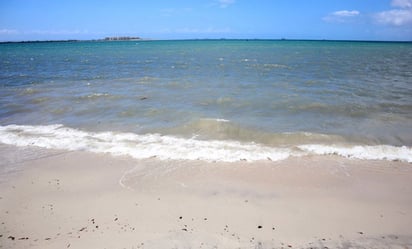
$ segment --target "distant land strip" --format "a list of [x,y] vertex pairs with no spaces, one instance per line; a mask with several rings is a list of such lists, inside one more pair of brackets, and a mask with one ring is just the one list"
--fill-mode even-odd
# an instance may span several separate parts
[[92,41],[128,41],[145,40],[139,37],[119,36],[121,37],[106,37],[102,39],[81,40],[74,39],[62,40],[38,40],[18,41],[4,41],[0,42],[0,43],[4,44],[5,43],[41,43],[60,42],[73,42]]
[[[412,44],[412,40],[410,41],[391,41],[369,40],[340,40],[318,39],[288,39],[284,38],[264,39],[254,38],[250,39],[246,38],[235,39],[231,38],[196,38],[190,39],[170,39],[172,41],[208,41],[206,40],[217,41],[221,40],[224,41],[283,41],[306,42],[353,42],[376,43],[405,43]],[[168,39],[151,39],[136,37],[122,36],[117,37],[107,37],[100,39],[89,39],[81,40],[77,39],[57,40],[37,40],[15,41],[0,41],[0,44],[29,43],[48,43],[81,42],[101,42],[124,41],[160,41],[164,40],[165,41],[170,40]]]

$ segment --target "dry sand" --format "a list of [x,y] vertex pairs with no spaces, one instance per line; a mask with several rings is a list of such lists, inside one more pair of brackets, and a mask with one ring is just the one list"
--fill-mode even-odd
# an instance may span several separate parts
[[336,157],[311,157],[293,158],[278,162],[209,163],[196,161],[161,161],[154,159],[138,161],[126,158],[80,152],[70,152],[19,163],[20,172],[10,175],[0,185],[0,248],[201,248],[412,248],[412,164],[398,162],[349,160]]

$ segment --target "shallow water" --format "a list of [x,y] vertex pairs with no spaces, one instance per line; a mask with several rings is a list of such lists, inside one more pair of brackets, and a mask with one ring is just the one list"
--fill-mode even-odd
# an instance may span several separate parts
[[[156,136],[179,141],[155,144],[150,153],[141,152],[148,148],[141,140],[131,142],[128,146],[112,144],[96,151],[123,150],[135,155],[158,156],[162,158],[218,160],[263,159],[268,157],[275,160],[284,156],[267,156],[267,150],[285,153],[290,156],[308,153],[334,154],[367,159],[412,160],[412,43],[295,41],[198,40],[186,41],[90,42],[56,43],[0,44],[0,142],[29,145],[34,141],[37,146],[64,149],[77,149],[76,144],[85,144],[82,149],[102,148],[99,140],[88,141],[89,137],[101,136],[96,134],[128,135],[147,137]],[[72,132],[66,145],[57,145],[52,139],[62,140],[61,128]],[[258,145],[246,152],[230,143],[238,143],[242,146]],[[177,148],[186,146],[189,150],[177,152]],[[76,137],[80,132],[88,133],[86,137]],[[31,131],[42,129],[33,138]],[[224,151],[227,146],[234,150]],[[194,156],[196,149],[201,155]],[[221,142],[221,147],[212,145]]]

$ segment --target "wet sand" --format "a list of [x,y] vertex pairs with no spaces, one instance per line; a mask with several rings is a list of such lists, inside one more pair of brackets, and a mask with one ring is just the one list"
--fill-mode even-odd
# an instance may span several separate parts
[[127,158],[81,152],[69,152],[17,163],[19,170],[0,183],[0,248],[412,248],[412,164],[398,162],[349,160],[338,157],[311,157],[293,158],[277,162],[266,162],[210,163],[198,161],[162,161],[154,159],[137,161]]

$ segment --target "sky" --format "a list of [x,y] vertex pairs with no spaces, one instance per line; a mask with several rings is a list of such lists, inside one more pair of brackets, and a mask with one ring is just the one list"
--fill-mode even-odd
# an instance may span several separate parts
[[412,41],[412,0],[173,0],[17,0],[0,0],[0,41],[43,40],[78,39],[98,39],[110,36],[136,36],[149,39],[201,39],[205,38],[266,39],[325,39],[348,40],[371,40]]

